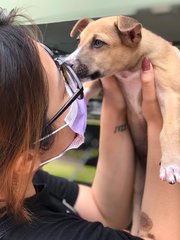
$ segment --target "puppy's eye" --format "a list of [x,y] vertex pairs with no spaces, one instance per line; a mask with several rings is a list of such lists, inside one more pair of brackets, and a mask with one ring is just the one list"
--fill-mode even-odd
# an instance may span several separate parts
[[106,44],[106,43],[98,39],[94,39],[96,40],[93,40],[92,45],[93,48],[100,48],[104,45]]

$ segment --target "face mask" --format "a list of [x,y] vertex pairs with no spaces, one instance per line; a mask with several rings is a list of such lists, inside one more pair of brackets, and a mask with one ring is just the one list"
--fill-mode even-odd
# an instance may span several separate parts
[[[72,131],[76,133],[77,135],[71,144],[62,152],[58,154],[52,158],[47,160],[40,164],[40,166],[42,166],[59,158],[64,155],[65,152],[71,149],[75,149],[77,148],[84,143],[84,135],[87,123],[87,104],[85,100],[85,98],[81,99],[82,100],[77,99],[73,102],[69,111],[64,120],[65,124],[59,128],[57,129],[52,133],[44,138],[40,139],[41,141],[50,136],[57,133],[64,128],[68,126],[69,127],[70,127]],[[70,96],[72,95],[70,90],[66,84],[66,88],[67,92],[69,95]]]

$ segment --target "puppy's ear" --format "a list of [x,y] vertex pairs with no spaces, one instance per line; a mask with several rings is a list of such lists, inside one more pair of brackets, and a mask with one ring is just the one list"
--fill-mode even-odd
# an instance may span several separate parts
[[142,25],[136,20],[130,17],[122,16],[118,16],[117,25],[118,31],[123,43],[128,46],[131,47],[133,47],[137,45],[140,41],[142,36],[141,35],[141,31]]
[[81,32],[89,23],[93,21],[92,19],[84,18],[85,19],[80,19],[75,25],[71,31],[70,34],[71,37],[74,37],[75,36],[77,32]]

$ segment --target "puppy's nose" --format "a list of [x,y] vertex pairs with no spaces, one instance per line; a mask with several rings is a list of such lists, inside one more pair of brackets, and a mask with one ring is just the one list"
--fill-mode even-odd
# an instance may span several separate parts
[[64,63],[68,64],[71,68],[73,68],[73,64],[74,65],[72,60],[71,60],[67,58],[66,58],[64,62]]
[[79,78],[86,78],[88,75],[88,69],[86,65],[82,64],[78,65],[73,65],[73,67],[72,67],[76,73]]
[[88,69],[86,65],[81,63],[79,59],[74,60],[71,56],[72,55],[68,56],[65,60],[65,63],[69,65],[75,72],[79,78],[86,78],[88,75]]

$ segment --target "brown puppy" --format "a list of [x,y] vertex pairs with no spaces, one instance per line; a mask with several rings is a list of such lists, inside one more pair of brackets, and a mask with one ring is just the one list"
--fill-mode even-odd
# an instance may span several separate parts
[[[166,180],[171,183],[180,182],[180,125],[179,121],[180,117],[180,64],[178,52],[165,40],[142,27],[142,25],[132,18],[123,16],[118,16],[114,17],[107,17],[94,21],[87,19],[80,20],[74,27],[70,36],[74,36],[77,32],[81,32],[79,36],[80,40],[77,50],[68,57],[67,62],[71,63],[79,76],[82,78],[94,79],[109,75],[116,74],[122,83],[128,103],[129,107],[136,111],[139,116],[138,119],[143,121],[140,108],[141,108],[139,72],[141,62],[144,56],[148,57],[153,65],[155,72],[157,93],[161,107],[164,122],[161,134],[162,160],[161,158],[161,172],[160,176],[162,180]],[[135,128],[132,132],[136,132]]]
[[[180,57],[177,49],[173,47],[165,40],[144,28],[139,22],[132,18],[124,16],[114,16],[99,19],[95,21],[88,19],[83,19],[78,21],[72,30],[71,35],[72,37],[79,32],[79,44],[77,49],[65,61],[72,65],[79,76],[82,80],[87,80],[99,78],[110,75],[115,75],[120,81],[128,109],[128,121],[134,142],[136,151],[141,167],[138,171],[145,167],[145,161],[147,153],[146,144],[146,124],[142,115],[141,106],[142,101],[141,97],[140,68],[143,58],[147,57],[153,65],[155,73],[155,78],[157,94],[160,105],[163,118],[163,128],[161,132],[160,138],[162,153],[160,172],[160,178],[171,183],[180,182]],[[142,178],[139,179],[138,187],[143,182]],[[133,233],[137,232],[137,228]]]

